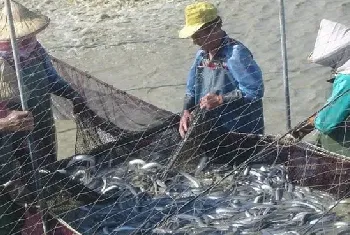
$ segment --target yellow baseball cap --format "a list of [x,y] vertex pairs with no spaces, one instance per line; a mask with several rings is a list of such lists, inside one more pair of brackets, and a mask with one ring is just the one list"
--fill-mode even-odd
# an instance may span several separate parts
[[185,9],[185,17],[186,23],[182,30],[180,30],[179,35],[180,38],[189,38],[205,24],[215,20],[218,16],[218,12],[216,7],[212,4],[207,2],[196,2],[196,3],[188,5]]

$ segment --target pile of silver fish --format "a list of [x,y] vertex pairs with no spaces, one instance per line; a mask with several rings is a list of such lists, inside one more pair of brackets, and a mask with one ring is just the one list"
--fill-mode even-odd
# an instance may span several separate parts
[[288,235],[297,234],[350,234],[350,223],[344,221],[329,209],[336,203],[336,199],[327,193],[293,185],[288,179],[285,168],[280,165],[267,166],[263,165],[253,165],[242,168],[224,166],[206,167],[207,158],[202,158],[197,168],[191,173],[173,171],[168,173],[166,178],[162,177],[164,166],[156,162],[146,162],[140,159],[134,159],[117,166],[98,167],[93,156],[77,155],[69,162],[66,168],[59,170],[101,194],[113,198],[112,203],[86,205],[68,212],[75,221],[67,221],[82,234],[238,234]]

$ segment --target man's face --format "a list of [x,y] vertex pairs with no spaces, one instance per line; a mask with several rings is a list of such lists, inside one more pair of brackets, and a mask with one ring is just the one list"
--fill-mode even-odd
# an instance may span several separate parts
[[206,28],[198,30],[195,34],[194,33],[191,37],[193,41],[194,44],[199,46],[204,50],[209,50],[210,48],[212,34],[211,33],[211,28]]
[[[34,37],[30,37],[26,38],[20,39],[17,41],[17,43],[19,49],[23,49],[30,45],[30,44],[35,42],[36,40],[36,38]],[[0,51],[11,51],[12,49],[11,42],[9,41],[5,41],[7,42],[0,42]]]
[[0,51],[11,51],[11,43],[9,42],[0,42]]

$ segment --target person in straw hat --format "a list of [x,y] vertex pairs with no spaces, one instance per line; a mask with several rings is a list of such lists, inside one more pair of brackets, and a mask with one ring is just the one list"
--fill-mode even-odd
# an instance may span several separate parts
[[[29,109],[28,111],[21,111],[21,103],[16,75],[7,17],[5,8],[3,9],[0,18],[0,138],[0,163],[2,167],[1,171],[0,184],[4,184],[10,180],[16,178],[18,160],[22,166],[22,176],[23,179],[34,178],[27,176],[23,176],[23,173],[30,174],[31,170],[31,166],[28,153],[29,153],[25,139],[29,130],[32,131],[32,150],[33,155],[38,161],[38,166],[44,166],[56,161],[56,137],[53,114],[51,107],[51,99],[50,94],[54,94],[58,96],[64,97],[72,101],[74,106],[74,113],[80,113],[87,109],[83,98],[64,80],[60,77],[54,68],[46,51],[37,40],[36,35],[43,30],[49,25],[49,18],[43,15],[30,11],[22,5],[15,1],[11,1],[11,5],[20,61],[21,74],[23,79],[24,96]],[[15,224],[11,224],[4,227],[0,225],[0,234],[7,234],[7,229],[13,229]],[[5,213],[9,219],[2,219],[3,225],[12,219],[17,223],[16,214],[12,217],[11,213]],[[5,209],[0,204],[0,213]],[[6,198],[0,201],[6,201]],[[12,230],[11,234],[15,234]]]
[[283,144],[294,144],[300,141],[315,130],[315,141],[317,146],[335,153],[350,157],[350,49],[350,38],[349,27],[339,23],[324,19],[320,22],[320,25],[315,43],[313,52],[307,58],[308,61],[331,69],[331,77],[327,81],[325,87],[329,94],[326,102],[323,107],[310,117],[300,123],[284,137],[279,141]]
[[180,135],[184,137],[189,127],[189,122],[192,117],[191,111],[198,106],[202,109],[208,110],[210,114],[215,120],[215,129],[222,133],[226,133],[230,131],[242,133],[264,134],[264,129],[263,108],[262,99],[264,92],[264,88],[261,70],[249,49],[240,42],[234,39],[230,38],[222,28],[222,19],[218,14],[218,10],[213,4],[206,2],[196,2],[185,7],[185,17],[186,23],[179,33],[179,38],[191,38],[195,44],[200,47],[190,70],[187,80],[186,92],[184,102],[184,106],[179,128]]

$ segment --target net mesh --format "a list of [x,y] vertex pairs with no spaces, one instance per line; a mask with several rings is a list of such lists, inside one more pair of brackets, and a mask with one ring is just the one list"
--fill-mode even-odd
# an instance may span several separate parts
[[[50,212],[62,219],[82,234],[117,233],[171,233],[176,230],[179,234],[199,231],[203,233],[226,233],[230,231],[278,231],[278,227],[272,225],[289,218],[284,211],[296,206],[300,209],[291,213],[296,221],[283,229],[291,231],[304,222],[299,221],[299,216],[311,216],[313,223],[325,217],[325,221],[336,223],[337,219],[334,214],[327,211],[329,206],[348,194],[346,166],[347,162],[343,156],[334,154],[306,143],[290,146],[282,145],[276,142],[274,136],[232,133],[227,134],[217,133],[213,129],[213,119],[200,112],[192,122],[192,128],[186,142],[182,142],[178,132],[179,116],[146,103],[124,92],[117,90],[87,74],[53,57],[54,68],[76,89],[87,98],[89,107],[94,111],[94,115],[78,115],[75,119],[77,126],[76,155],[59,161],[49,167],[51,171],[42,179],[48,186],[46,199],[51,207]],[[53,97],[55,115],[61,119],[73,119],[72,106],[69,100]],[[164,170],[175,153],[179,154],[171,169]],[[265,224],[266,219],[273,221],[275,215],[283,216],[270,225]],[[283,200],[279,210],[271,209],[278,200]],[[309,230],[313,231],[310,224],[306,223],[299,231]],[[240,203],[252,203],[244,209],[239,209]],[[250,221],[242,220],[251,216],[255,218]],[[249,187],[255,181],[257,188]],[[241,221],[234,224],[234,218]],[[115,111],[119,118],[113,117]],[[306,212],[299,212],[302,207]],[[345,229],[340,225],[339,230]]]
[[[260,75],[255,66],[254,56],[244,47],[234,62],[221,58],[216,62],[200,56],[201,63],[194,65],[196,79],[203,79],[203,84],[188,84],[187,89],[193,88],[196,95],[209,87],[214,87],[214,99],[223,98],[223,104],[208,112],[197,102],[191,106],[191,117],[186,134],[183,139],[178,132],[184,113],[178,114],[162,109],[99,80],[93,76],[49,55],[33,37],[19,42],[20,65],[23,78],[23,94],[34,120],[27,114],[21,113],[21,101],[15,73],[15,64],[6,44],[1,43],[0,119],[4,124],[1,133],[0,161],[1,165],[0,224],[1,234],[43,234],[42,221],[52,234],[287,234],[347,234],[349,230],[347,208],[350,186],[348,182],[350,164],[345,147],[340,151],[329,151],[307,142],[289,143],[281,138],[266,134],[263,126],[262,85],[256,83]],[[57,128],[62,120],[69,121],[74,131],[74,153],[68,154],[56,153],[62,142],[56,140]],[[199,34],[193,39],[204,47],[213,43],[208,36]],[[213,26],[222,25],[218,19],[204,28],[209,36],[215,34]],[[240,41],[230,40],[220,45],[224,51],[229,47],[240,46]],[[244,79],[232,83],[230,75],[235,79]],[[338,97],[347,97],[347,90]],[[325,108],[332,107],[333,103],[329,101]],[[219,98],[220,93],[232,95]],[[222,131],[228,124],[230,131]],[[226,35],[219,40],[229,40]],[[346,127],[342,133],[346,138]],[[346,121],[337,126],[342,128]],[[324,143],[323,136],[318,143]],[[34,129],[29,128],[34,121]],[[256,81],[250,84],[249,79]]]

